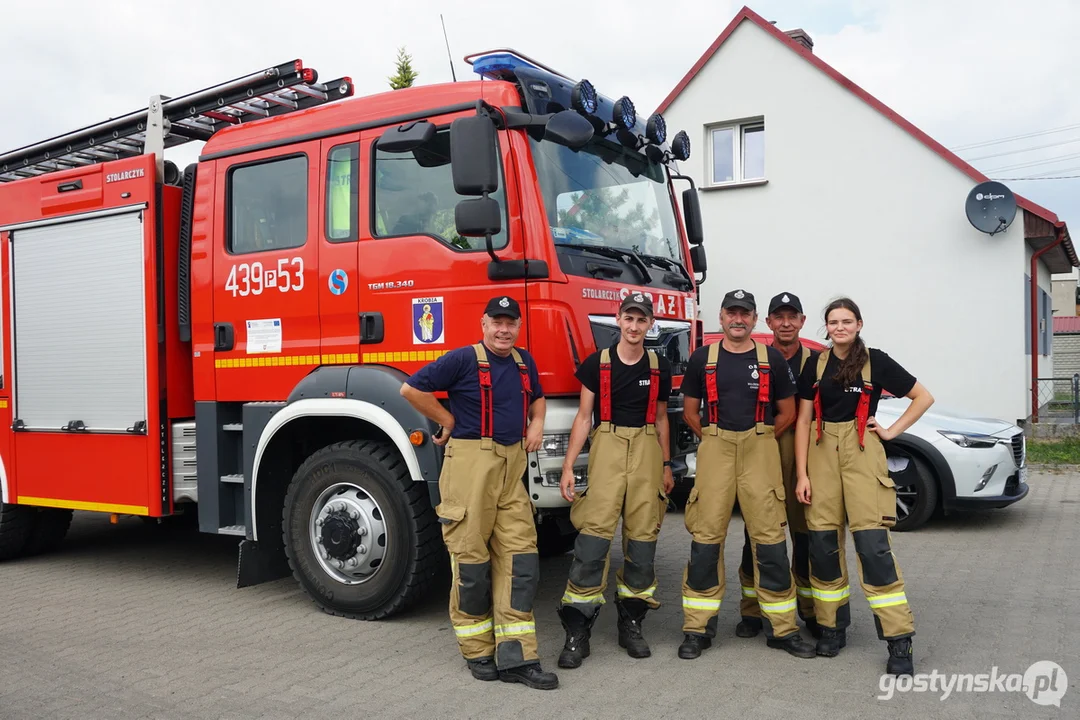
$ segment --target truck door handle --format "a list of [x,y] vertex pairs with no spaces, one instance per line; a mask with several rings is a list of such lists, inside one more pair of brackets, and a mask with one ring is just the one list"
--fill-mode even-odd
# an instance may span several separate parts
[[231,323],[224,322],[222,323],[215,323],[214,328],[215,334],[214,347],[215,351],[228,351],[233,349],[234,345],[234,331]]
[[360,327],[361,325],[360,338],[361,342],[374,344],[383,342],[384,336],[384,326],[383,317],[380,312],[366,312],[360,314]]

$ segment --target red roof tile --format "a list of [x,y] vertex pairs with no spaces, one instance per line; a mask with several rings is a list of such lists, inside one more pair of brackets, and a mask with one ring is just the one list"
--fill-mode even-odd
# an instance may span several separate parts
[[1065,316],[1053,317],[1053,334],[1080,334],[1080,317]]

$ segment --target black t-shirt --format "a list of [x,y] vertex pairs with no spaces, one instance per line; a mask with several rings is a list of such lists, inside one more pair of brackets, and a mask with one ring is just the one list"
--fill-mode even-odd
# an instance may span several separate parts
[[[449,409],[456,422],[450,437],[464,440],[481,439],[479,367],[473,346],[466,346],[451,351],[422,368],[405,381],[419,391],[430,392],[447,391],[449,400]],[[490,365],[492,385],[493,437],[496,443],[504,445],[519,443],[524,435],[523,397],[520,371],[512,356],[501,357],[488,350],[486,354]],[[531,355],[521,347],[517,349],[530,373],[531,402],[544,396],[535,362]]]
[[[856,410],[863,386],[860,372],[850,387],[841,388],[835,379],[840,360],[834,355],[830,355],[820,386],[821,391],[822,419],[826,422],[848,422],[855,419]],[[874,387],[871,395],[869,415],[875,415],[883,388],[898,397],[904,397],[914,386],[917,379],[883,351],[870,348],[871,380]],[[813,400],[817,361],[816,357],[813,362],[807,362],[799,379],[799,394],[802,399]]]
[[[617,353],[617,344],[609,348],[611,364],[611,421],[615,426],[640,427],[645,426],[650,388],[650,363],[647,351],[635,365],[628,366],[622,362]],[[600,424],[600,351],[596,351],[583,361],[576,372],[576,377],[584,387],[596,394],[593,412],[594,427]],[[666,403],[670,395],[672,382],[670,362],[663,355],[657,354],[659,374],[659,391],[656,401]]]
[[[755,347],[744,353],[732,354],[720,344],[716,370],[716,383],[718,399],[718,426],[722,429],[734,431],[744,431],[754,427],[759,385],[757,354]],[[796,391],[796,381],[790,365],[779,350],[768,346],[767,350],[770,367],[770,403],[766,411],[765,424],[774,425],[777,401],[793,396]],[[705,424],[708,419],[707,411],[708,399],[705,370],[708,359],[709,344],[694,351],[688,362],[681,389],[686,396],[701,400],[701,413]]]
[[[800,360],[800,353],[796,353],[793,357],[788,359],[788,363],[792,373],[792,375],[795,379],[797,384],[801,371],[799,366]],[[805,363],[809,364],[815,362],[820,354],[820,351],[815,350],[803,347],[802,350],[808,353],[808,358]]]

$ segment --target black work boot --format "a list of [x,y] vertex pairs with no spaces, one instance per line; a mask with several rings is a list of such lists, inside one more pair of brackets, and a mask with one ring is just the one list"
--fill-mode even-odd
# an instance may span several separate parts
[[813,658],[816,654],[816,649],[814,645],[805,641],[801,636],[797,630],[787,636],[780,638],[767,638],[767,646],[773,648],[782,649],[794,656],[802,658]]
[[499,671],[499,679],[504,682],[525,684],[529,688],[548,690],[557,688],[559,683],[557,675],[552,672],[544,672],[538,662]]
[[804,618],[804,623],[807,630],[813,638],[818,639],[822,636],[822,629],[814,617]]
[[761,632],[763,625],[761,618],[743,616],[736,627],[736,636],[744,638],[750,638],[755,637]]
[[634,658],[645,658],[651,656],[651,651],[642,634],[642,622],[649,608],[645,602],[637,598],[615,602],[618,613],[618,640],[620,647],[626,648],[628,655]]
[[467,664],[474,678],[484,681],[493,681],[499,679],[499,674],[493,657],[485,657],[467,660]]
[[578,668],[582,663],[583,659],[589,657],[591,651],[590,644],[591,628],[599,611],[598,606],[590,617],[585,615],[577,608],[571,605],[564,605],[556,611],[566,632],[564,647],[558,659],[558,666],[562,668]]
[[904,638],[900,639],[892,639],[888,640],[888,646],[889,656],[887,664],[887,673],[894,675],[913,675],[913,653],[912,642],[910,638]]
[[685,633],[683,642],[679,645],[678,656],[684,659],[693,659],[699,657],[703,649],[711,647],[712,641],[710,637],[687,633]]
[[832,657],[837,656],[841,648],[845,647],[846,643],[846,630],[823,627],[821,629],[821,636],[818,640],[816,648],[816,654],[823,656]]

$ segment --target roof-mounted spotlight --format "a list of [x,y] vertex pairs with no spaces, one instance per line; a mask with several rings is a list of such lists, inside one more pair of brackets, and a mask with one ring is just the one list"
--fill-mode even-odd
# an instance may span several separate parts
[[587,79],[583,79],[574,85],[571,91],[571,107],[578,112],[587,115],[591,115],[595,113],[598,107],[596,91],[594,87]]
[[687,160],[690,155],[690,141],[686,132],[682,129],[675,136],[671,144],[672,155],[676,160],[683,161]]
[[655,113],[647,120],[646,131],[646,136],[650,142],[656,145],[662,145],[666,139],[666,123],[663,117],[659,113]]
[[612,120],[617,127],[626,130],[631,130],[636,123],[636,111],[633,103],[626,95],[618,99],[614,104],[612,112]]

